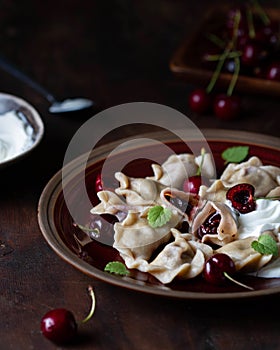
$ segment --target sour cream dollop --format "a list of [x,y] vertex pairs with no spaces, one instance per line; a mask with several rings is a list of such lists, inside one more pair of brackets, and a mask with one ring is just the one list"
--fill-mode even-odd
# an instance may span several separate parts
[[4,114],[0,114],[0,162],[8,160],[18,155],[23,152],[31,146],[34,141],[33,139],[34,129],[22,113],[13,110]]
[[256,201],[256,210],[245,214],[241,214],[238,219],[239,225],[238,230],[240,239],[246,238],[250,236],[254,236],[259,237],[261,233],[268,230],[272,231],[277,236],[280,231],[280,201],[276,200],[260,199]]

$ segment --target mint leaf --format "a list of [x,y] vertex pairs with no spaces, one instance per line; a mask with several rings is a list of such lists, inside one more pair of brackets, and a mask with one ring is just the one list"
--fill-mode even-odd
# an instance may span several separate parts
[[160,227],[167,223],[170,219],[172,215],[172,211],[168,208],[165,208],[159,205],[158,205],[149,209],[147,218],[148,220],[149,225],[153,227],[153,228]]
[[227,148],[227,149],[223,151],[221,157],[225,160],[225,164],[230,163],[238,163],[244,160],[248,154],[249,150],[249,146],[235,146],[233,147]]
[[107,263],[104,269],[104,271],[120,275],[128,275],[129,273],[129,272],[126,267],[122,262],[117,261],[113,261],[108,263]]
[[278,247],[276,242],[270,235],[266,234],[259,236],[258,240],[256,240],[251,243],[251,247],[258,252],[264,255],[269,255],[271,254],[275,256],[278,256]]

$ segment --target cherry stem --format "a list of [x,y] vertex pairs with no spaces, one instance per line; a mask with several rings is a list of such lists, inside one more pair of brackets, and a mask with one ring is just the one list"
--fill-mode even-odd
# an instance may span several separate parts
[[270,197],[254,197],[255,200],[261,199],[274,200],[280,200],[280,196],[272,196]]
[[209,33],[211,34],[207,34],[207,38],[213,43],[217,46],[221,48],[224,48],[225,46],[225,42],[217,36],[215,34]]
[[197,170],[196,175],[199,176],[201,175],[202,168],[205,156],[205,150],[203,147],[201,150],[201,158],[202,156],[200,164]]
[[95,294],[93,289],[92,286],[89,286],[88,289],[88,291],[92,301],[91,308],[88,314],[81,322],[81,323],[85,323],[90,320],[94,313],[95,309],[96,302],[95,298]]
[[[206,86],[206,91],[208,94],[211,92],[215,85],[218,79],[225,61],[232,53],[232,49],[235,48],[238,35],[239,22],[240,22],[241,15],[240,11],[237,11],[237,12],[234,19],[234,24],[233,35],[232,39],[227,46],[224,51],[220,56],[215,70],[207,87]],[[239,57],[237,57],[238,63],[237,61],[237,66],[235,67],[235,71],[233,76],[227,93],[229,97],[231,95],[236,84],[236,83],[239,73],[240,68]]]
[[249,36],[251,39],[255,38],[255,29],[254,25],[253,16],[251,9],[247,9],[246,14],[248,26],[249,32]]
[[270,19],[266,13],[263,8],[259,3],[257,0],[251,0],[252,3],[255,8],[256,11],[259,15],[261,19],[265,25],[269,25],[270,23]]
[[235,87],[239,76],[240,68],[240,61],[239,57],[235,57],[234,59],[235,67],[234,72],[232,76],[232,78],[227,91],[227,96],[231,96]]
[[228,274],[227,272],[224,272],[224,276],[234,283],[240,286],[250,290],[254,290],[255,289],[251,287],[236,280],[229,275]]
[[[208,61],[218,61],[220,59],[220,55],[216,54],[209,54],[204,58]],[[243,54],[242,53],[241,51],[231,51],[233,52],[229,52],[227,57],[229,58],[233,58],[233,59],[237,57],[239,57]]]
[[227,57],[230,50],[228,49],[230,48],[226,48],[224,52],[220,55],[216,68],[208,85],[206,89],[206,92],[209,94],[211,92],[215,85],[217,81],[221,71],[224,63]]

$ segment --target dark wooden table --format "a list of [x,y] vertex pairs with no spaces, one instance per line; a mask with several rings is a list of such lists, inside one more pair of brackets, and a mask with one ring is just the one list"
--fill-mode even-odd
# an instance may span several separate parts
[[[52,251],[42,236],[37,223],[37,208],[39,197],[48,180],[61,168],[66,148],[75,132],[94,112],[58,117],[48,113],[48,103],[34,91],[5,72],[0,70],[0,91],[15,94],[29,101],[40,113],[45,125],[45,135],[41,144],[28,158],[0,172],[0,184],[0,350],[50,349],[58,348],[43,337],[40,332],[40,320],[43,314],[51,308],[64,307],[72,310],[79,320],[88,312],[90,301],[86,294],[87,285],[92,284],[96,291],[97,307],[94,318],[82,327],[81,336],[76,343],[67,347],[73,349],[130,349],[149,350],[164,349],[223,350],[240,349],[271,350],[280,348],[279,325],[279,295],[253,300],[219,302],[178,300],[143,294],[107,284],[84,275],[65,262]],[[126,102],[145,101],[160,103],[175,108],[188,116],[200,128],[218,128],[246,130],[279,136],[279,98],[264,96],[244,95],[246,111],[238,121],[220,121],[212,115],[198,116],[190,111],[187,102],[187,96],[194,86],[175,77],[170,73],[168,65],[171,55],[184,38],[194,29],[202,15],[209,9],[210,1],[130,1],[126,0],[102,1],[52,1],[41,2],[33,0],[21,1],[1,1],[0,8],[0,53],[48,88],[60,98],[72,96],[81,96],[95,99],[100,110]],[[104,142],[140,132],[131,127],[106,138]],[[279,5],[279,1],[267,1],[268,5]],[[211,1],[213,5],[220,1]]]

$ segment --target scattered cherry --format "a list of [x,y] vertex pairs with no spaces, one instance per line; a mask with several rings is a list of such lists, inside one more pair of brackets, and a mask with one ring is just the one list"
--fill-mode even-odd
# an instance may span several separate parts
[[255,188],[250,184],[246,183],[241,183],[243,184],[238,184],[232,187],[227,191],[226,198],[231,201],[233,208],[234,208],[238,211],[243,214],[253,211],[256,209],[256,203],[254,197]]
[[201,224],[197,231],[197,234],[198,238],[202,239],[204,235],[209,234],[217,234],[217,229],[220,223],[221,217],[221,215],[217,212],[213,212],[215,213],[210,214],[204,222],[205,223]]
[[211,99],[208,93],[203,89],[197,89],[193,91],[192,91],[190,95],[189,96],[189,105],[192,111],[201,114],[208,112],[210,109],[211,103]]
[[[49,311],[42,317],[40,326],[42,334],[49,340],[59,345],[68,344],[77,336],[78,326],[74,316],[72,312],[64,308],[57,308]],[[92,300],[91,308],[87,316],[80,322],[85,323],[93,316],[95,309],[95,295],[92,287],[90,286],[87,288]]]
[[226,280],[227,278],[225,274],[225,273],[229,275],[233,275],[236,271],[235,265],[232,259],[227,255],[223,253],[217,253],[212,256],[206,261],[203,273],[203,276],[206,281],[211,283],[214,284],[219,285],[223,284]]
[[62,344],[69,343],[76,336],[77,332],[77,324],[74,316],[72,312],[63,308],[59,308],[51,310],[44,315],[41,321],[41,330],[44,336],[48,339],[58,344]]
[[227,120],[231,120],[236,118],[240,115],[241,109],[241,100],[239,96],[235,95],[233,95],[229,96],[225,94],[221,94],[216,97],[214,104],[214,112],[216,116],[220,119]]

